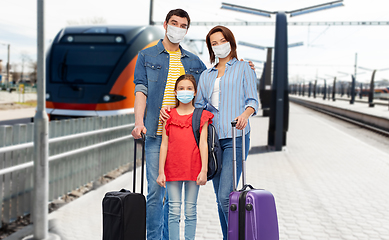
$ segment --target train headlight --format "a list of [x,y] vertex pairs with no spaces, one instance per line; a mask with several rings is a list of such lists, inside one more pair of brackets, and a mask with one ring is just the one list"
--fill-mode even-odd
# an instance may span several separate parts
[[67,39],[68,42],[73,42],[74,38],[72,36],[68,36]]
[[106,102],[110,101],[110,96],[106,95],[103,97],[104,102],[105,101]]
[[48,93],[46,93],[46,99],[49,99],[50,98],[50,94]]
[[123,38],[119,36],[115,38],[115,40],[117,43],[121,43],[123,40]]

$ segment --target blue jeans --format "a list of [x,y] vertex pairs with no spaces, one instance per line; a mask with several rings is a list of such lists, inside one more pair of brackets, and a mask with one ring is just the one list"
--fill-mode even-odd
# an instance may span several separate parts
[[184,184],[185,191],[184,193],[185,197],[184,201],[185,207],[184,211],[185,215],[185,240],[194,240],[195,238],[197,217],[197,210],[196,210],[199,187],[195,181],[172,181],[166,183],[167,190],[169,194],[169,240],[180,240],[180,230],[179,226],[180,222],[181,208],[182,185]]
[[[213,183],[218,209],[219,217],[223,235],[223,240],[227,240],[228,226],[229,199],[229,195],[233,190],[233,151],[232,138],[225,139],[219,139],[223,153],[222,164],[222,168],[221,173],[213,178]],[[242,137],[237,137],[236,139],[237,177],[239,182],[240,177],[242,170]],[[250,133],[247,133],[245,137],[245,159],[247,159],[250,143]]]
[[162,138],[160,135],[155,138],[146,136],[145,146],[146,162],[146,168],[147,190],[148,188],[146,207],[146,218],[147,240],[168,240],[168,209],[167,192],[165,203],[163,201],[165,194],[165,189],[157,184],[156,180],[159,174],[159,155]]

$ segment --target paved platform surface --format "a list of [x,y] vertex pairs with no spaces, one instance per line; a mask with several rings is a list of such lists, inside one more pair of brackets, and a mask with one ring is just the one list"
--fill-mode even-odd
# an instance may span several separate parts
[[[289,128],[287,139],[287,148],[280,152],[266,152],[268,119],[260,116],[251,118],[252,125],[250,154],[247,161],[247,181],[257,188],[263,188],[272,192],[275,196],[278,214],[280,236],[282,240],[350,239],[389,240],[389,186],[389,154],[374,147],[340,130],[332,125],[331,121],[322,118],[313,112],[295,104],[291,104]],[[57,233],[64,240],[91,240],[101,239],[102,227],[102,210],[101,203],[105,192],[127,188],[132,189],[132,171],[68,204],[49,215],[51,231]],[[206,186],[200,188],[198,204],[198,223],[196,239],[200,240],[213,239],[222,239],[212,185],[209,181]],[[20,232],[6,239],[20,239]]]

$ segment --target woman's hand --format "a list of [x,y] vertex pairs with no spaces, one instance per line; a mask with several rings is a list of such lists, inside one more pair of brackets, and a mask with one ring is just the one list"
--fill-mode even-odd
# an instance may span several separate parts
[[248,123],[248,118],[256,111],[251,107],[247,107],[245,111],[239,116],[236,118],[235,119],[237,122],[236,128],[240,130],[242,130],[246,127]]
[[247,115],[243,113],[242,115],[238,116],[235,120],[237,121],[236,128],[240,130],[242,130],[247,126],[248,120],[248,116],[245,116]]
[[167,111],[170,112],[171,108],[170,106],[165,106],[161,108],[160,113],[160,117],[159,115],[160,121],[165,122],[170,116],[167,112]]
[[196,185],[205,185],[207,181],[207,172],[203,171],[201,171],[198,176],[197,179],[196,183],[198,184]]
[[160,186],[165,188],[166,186],[166,179],[165,174],[159,174],[159,175],[156,181]]

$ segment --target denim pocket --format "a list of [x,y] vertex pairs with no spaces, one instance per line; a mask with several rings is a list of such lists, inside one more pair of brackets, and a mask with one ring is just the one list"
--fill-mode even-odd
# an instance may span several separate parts
[[158,79],[159,73],[161,69],[161,65],[157,64],[149,63],[151,62],[145,62],[146,71],[147,75],[147,79],[150,81],[156,82]]

